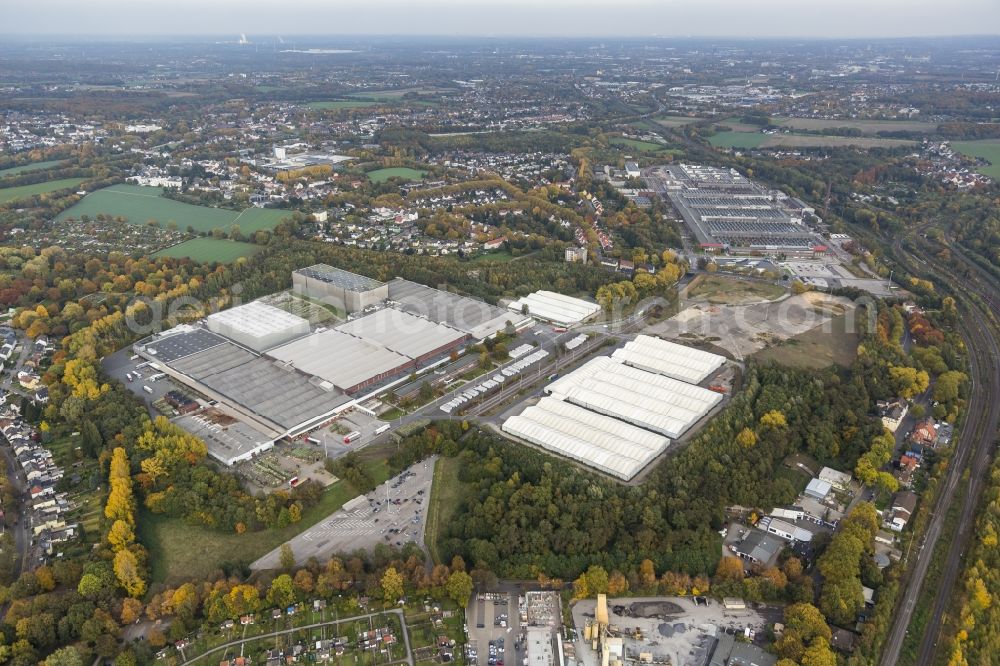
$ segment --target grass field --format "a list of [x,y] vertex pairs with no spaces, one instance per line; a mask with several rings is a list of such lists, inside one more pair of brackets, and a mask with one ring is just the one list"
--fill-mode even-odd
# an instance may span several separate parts
[[761,147],[768,148],[784,147],[793,148],[853,146],[863,148],[888,148],[917,145],[915,141],[869,137],[850,137],[792,134],[765,134],[755,131],[723,131],[708,138],[713,147],[724,148],[749,149]]
[[437,460],[435,467],[425,531],[425,542],[432,558],[435,563],[441,563],[441,558],[438,549],[438,538],[442,531],[442,526],[449,524],[454,515],[461,497],[461,486],[458,475],[461,463],[457,457],[450,458],[442,457]]
[[1000,140],[996,139],[961,142],[954,142],[952,145],[953,148],[964,155],[984,159],[990,162],[990,166],[984,167],[977,169],[980,173],[996,179],[1000,179]]
[[84,179],[78,178],[65,179],[50,181],[34,184],[0,189],[0,204],[4,204],[37,195],[63,190],[77,188]]
[[336,110],[360,108],[370,107],[374,105],[374,102],[370,102],[358,100],[329,100],[325,101],[317,101],[306,103],[306,107],[317,110]]
[[743,149],[756,148],[763,144],[768,137],[762,133],[754,132],[723,131],[715,134],[708,138],[710,143],[713,147],[730,148],[738,148]]
[[666,146],[656,143],[620,137],[612,137],[609,142],[613,145],[625,146],[636,151],[649,153],[661,151]]
[[688,287],[686,297],[693,299],[703,299],[714,304],[734,304],[751,303],[768,300],[774,300],[786,293],[785,289],[778,285],[741,280],[724,276],[702,274],[695,278]]
[[375,170],[367,173],[367,177],[374,183],[381,183],[393,178],[402,178],[406,180],[421,180],[426,172],[406,167],[396,167],[394,168],[387,168]]
[[195,238],[157,252],[152,256],[182,258],[187,257],[199,262],[205,263],[215,261],[225,263],[229,263],[241,257],[248,257],[260,251],[261,247],[253,244],[229,240],[221,240],[209,238]]
[[802,130],[817,131],[840,128],[847,128],[856,129],[866,134],[876,134],[880,132],[888,132],[903,131],[929,133],[935,132],[938,126],[934,123],[923,121],[893,120],[865,120],[841,119],[789,118],[776,117],[771,119],[772,123],[779,126]]
[[5,169],[0,169],[0,177],[12,176],[23,173],[47,169],[54,167],[62,163],[64,160],[51,160],[53,161],[48,161],[33,163]]
[[164,226],[173,220],[181,231],[190,226],[197,232],[209,232],[217,228],[228,231],[233,224],[238,224],[245,235],[261,230],[274,228],[289,212],[281,210],[254,208],[238,211],[188,204],[163,197],[161,188],[130,185],[115,185],[90,193],[75,205],[61,213],[56,219],[61,220],[71,217],[78,219],[85,214],[93,217],[101,213],[114,216],[123,216],[134,224],[144,224],[152,218]]
[[653,119],[655,123],[663,127],[672,128],[680,127],[694,123],[699,121],[699,118],[695,118],[680,116],[671,116],[658,116]]
[[348,95],[350,97],[383,101],[399,99],[407,94],[412,93],[423,95],[431,95],[453,91],[447,89],[421,88],[406,88],[408,89],[387,90],[381,91],[359,92]]
[[[283,529],[274,529],[240,535],[185,523],[181,520],[144,512],[139,516],[138,527],[141,541],[149,550],[153,582],[159,582],[192,579],[204,579],[226,562],[250,563],[307,529],[340,508],[343,504],[361,493],[342,479],[327,488],[318,504],[304,511],[300,521]],[[382,457],[364,462],[372,477],[380,484],[389,477],[386,460]]]
[[772,360],[785,365],[809,369],[819,369],[835,364],[848,367],[855,358],[860,337],[856,332],[848,333],[846,329],[847,315],[841,315],[833,318],[828,322],[776,345],[757,352],[754,357],[762,361]]

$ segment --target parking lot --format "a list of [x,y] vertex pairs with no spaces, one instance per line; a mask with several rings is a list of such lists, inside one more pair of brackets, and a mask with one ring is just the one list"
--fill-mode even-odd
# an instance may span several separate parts
[[[436,456],[414,465],[381,485],[371,492],[347,502],[344,507],[292,539],[289,543],[298,563],[304,563],[312,556],[322,561],[337,553],[371,548],[380,543],[388,545],[401,546],[409,542],[423,543],[426,515]],[[280,546],[251,564],[252,569],[272,569],[280,567]]]
[[522,662],[525,650],[521,638],[519,614],[518,593],[514,591],[478,593],[473,597],[467,610],[467,619],[469,631],[467,663],[483,666],[519,666]]

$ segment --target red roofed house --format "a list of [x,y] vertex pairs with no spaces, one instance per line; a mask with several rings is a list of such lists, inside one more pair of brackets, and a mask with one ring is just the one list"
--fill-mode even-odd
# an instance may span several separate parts
[[934,426],[935,424],[933,417],[927,417],[916,424],[908,437],[911,443],[926,447],[934,447],[937,437],[937,431]]

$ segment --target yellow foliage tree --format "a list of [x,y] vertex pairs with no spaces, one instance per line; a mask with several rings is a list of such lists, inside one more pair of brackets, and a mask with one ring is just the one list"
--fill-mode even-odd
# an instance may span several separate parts
[[129,596],[137,598],[142,596],[146,590],[146,583],[140,575],[138,561],[134,554],[130,550],[124,549],[117,552],[114,559],[113,569],[119,583]]

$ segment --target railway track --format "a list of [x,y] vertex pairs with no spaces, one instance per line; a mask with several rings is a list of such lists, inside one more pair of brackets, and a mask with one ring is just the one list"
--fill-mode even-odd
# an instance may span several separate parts
[[[932,612],[920,643],[915,663],[926,666],[935,662],[944,615],[952,599],[964,552],[974,524],[977,502],[991,462],[1000,409],[1000,369],[1000,346],[998,342],[996,322],[1000,320],[1000,306],[992,304],[991,294],[1000,292],[992,277],[986,274],[954,246],[951,254],[968,266],[974,276],[967,283],[946,273],[934,271],[932,263],[911,253],[897,240],[893,245],[895,258],[915,275],[928,274],[947,285],[956,298],[960,314],[962,336],[969,353],[971,391],[966,418],[957,449],[948,469],[929,524],[884,646],[880,664],[893,666],[897,663],[939,538],[962,476],[969,469],[969,482],[962,500],[964,506],[954,538],[949,546],[943,572],[935,592]],[[985,310],[978,304],[978,299],[988,304]]]

